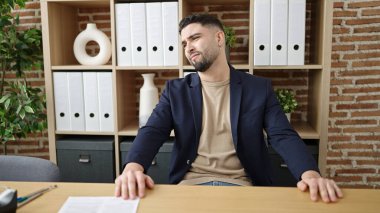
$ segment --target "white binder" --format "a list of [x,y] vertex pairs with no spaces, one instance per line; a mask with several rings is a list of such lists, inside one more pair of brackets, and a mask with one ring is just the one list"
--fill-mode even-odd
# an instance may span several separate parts
[[271,41],[271,2],[270,0],[255,0],[254,3],[254,65],[270,65],[270,53],[271,49],[270,45]]
[[110,72],[99,72],[97,73],[97,77],[99,104],[99,115],[100,127],[100,131],[107,132],[113,132],[114,130],[114,115],[113,106],[112,77],[112,73]]
[[70,117],[71,127],[72,131],[85,131],[84,106],[83,87],[82,72],[68,72],[67,75],[68,82],[69,100],[69,105]]
[[85,123],[86,131],[100,131],[99,120],[99,103],[98,99],[97,78],[97,73],[95,72],[83,72],[83,87],[84,91],[85,109]]
[[71,129],[70,121],[69,102],[68,84],[67,73],[65,72],[53,72],[54,95],[55,116],[56,126],[56,130],[61,131],[70,131]]
[[147,57],[146,26],[146,22],[145,3],[131,3],[130,6],[131,33],[132,55],[132,65],[135,66],[147,66]]
[[147,42],[148,62],[148,66],[163,66],[163,37],[162,16],[161,3],[157,2],[152,3],[146,3],[146,10],[147,32]]
[[272,0],[271,3],[271,65],[287,65],[287,45],[288,41],[287,36],[288,26],[288,0]]
[[116,25],[116,35],[117,57],[117,65],[120,66],[131,66],[132,64],[132,54],[131,37],[130,14],[130,5],[127,3],[117,3],[116,5],[115,3]]
[[306,0],[289,0],[289,6],[288,33],[288,65],[304,65],[305,40],[305,32],[306,10]]
[[163,36],[164,58],[164,66],[177,66],[179,63],[178,41],[179,37],[178,26],[178,2],[162,2],[162,7],[163,29]]

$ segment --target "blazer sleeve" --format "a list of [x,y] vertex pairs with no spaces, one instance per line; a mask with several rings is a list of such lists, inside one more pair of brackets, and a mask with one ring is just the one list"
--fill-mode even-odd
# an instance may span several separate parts
[[173,124],[170,101],[170,81],[167,81],[165,88],[160,98],[158,103],[152,113],[145,126],[139,129],[138,133],[127,156],[125,164],[132,162],[138,163],[144,167],[144,172],[146,172],[151,164],[154,157],[158,152],[159,149],[165,141],[167,141],[173,128]]
[[283,158],[289,169],[293,175],[296,179],[300,180],[302,173],[308,170],[313,170],[319,172],[318,167],[313,156],[309,152],[306,146],[303,141],[298,134],[292,127],[287,119],[285,114],[282,109],[277,99],[269,79],[266,88],[266,96],[267,94],[266,107],[264,121],[264,128],[267,134],[268,141],[272,146],[277,153]]

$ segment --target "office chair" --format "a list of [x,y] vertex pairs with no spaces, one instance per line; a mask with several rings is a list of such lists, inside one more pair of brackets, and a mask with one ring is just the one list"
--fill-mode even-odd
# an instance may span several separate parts
[[56,165],[49,161],[44,159],[33,157],[20,156],[16,156],[0,155],[0,181],[27,181],[50,182],[55,182],[60,181],[60,174],[59,169]]

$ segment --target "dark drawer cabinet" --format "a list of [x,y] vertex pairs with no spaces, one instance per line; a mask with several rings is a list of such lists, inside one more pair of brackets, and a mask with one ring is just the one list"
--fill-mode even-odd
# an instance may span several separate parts
[[69,182],[99,182],[110,183],[114,182],[115,176],[114,143],[113,138],[86,138],[66,138],[57,140],[57,164],[60,169],[62,181]]
[[[297,182],[297,181],[293,176],[289,170],[287,166],[282,159],[281,156],[277,154],[271,146],[269,146],[269,151],[272,167],[272,171],[273,177],[272,175],[273,180],[273,184],[276,186],[296,186]],[[319,153],[318,145],[307,145],[309,151],[313,156],[315,159],[317,163],[318,161],[318,151]]]
[[[152,162],[152,164],[147,172],[148,175],[151,176],[155,183],[160,184],[168,184],[169,182],[169,168],[171,152],[173,148],[173,143],[171,142],[166,142],[162,146]],[[126,157],[129,150],[132,145],[132,141],[131,140],[127,140],[120,143],[121,157],[121,163],[122,165],[125,161]]]

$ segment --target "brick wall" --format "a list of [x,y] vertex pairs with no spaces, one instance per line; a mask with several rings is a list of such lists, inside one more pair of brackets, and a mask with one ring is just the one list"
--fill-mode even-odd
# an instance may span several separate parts
[[349,187],[380,188],[380,91],[380,1],[366,1],[362,0],[350,1],[334,1],[333,39],[330,99],[329,132],[329,138],[327,163],[328,174],[336,180],[340,185]]
[[[327,174],[337,181],[339,185],[346,187],[380,188],[380,108],[379,104],[380,94],[380,0],[375,1],[353,0],[334,0],[334,16],[332,58],[329,125],[329,135],[327,165]],[[216,5],[211,7],[196,6],[190,10],[195,11],[207,11],[218,16],[228,25],[232,26],[237,30],[238,40],[237,46],[231,50],[232,62],[247,61],[247,36],[248,32],[246,19],[248,18],[246,7],[235,6],[231,7],[221,7]],[[9,153],[18,154],[48,158],[47,132],[13,143],[9,143]],[[306,91],[308,82],[305,82],[307,71],[294,70],[284,73],[278,72],[270,74],[261,74],[272,76],[275,86],[299,85],[299,91],[297,91],[297,99],[301,101],[301,109],[306,109]],[[82,10],[79,14],[81,22],[78,28],[83,29],[87,21],[95,21],[101,29],[109,35],[109,13],[103,10],[97,11],[90,11]],[[22,27],[40,27],[40,13],[38,0],[34,0],[28,3],[25,10],[20,11]],[[44,87],[43,73],[32,70],[29,74],[29,80],[35,85]],[[161,90],[165,79],[179,76],[175,72],[160,72],[160,76],[155,80]],[[96,53],[97,45],[89,45],[89,52]],[[293,119],[303,119],[304,115],[299,111]],[[281,81],[285,75],[289,75],[290,81]],[[142,79],[137,77],[137,85],[141,85]],[[136,77],[141,73],[136,70]],[[6,76],[12,78],[13,74]],[[311,54],[307,51],[306,55]]]

